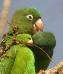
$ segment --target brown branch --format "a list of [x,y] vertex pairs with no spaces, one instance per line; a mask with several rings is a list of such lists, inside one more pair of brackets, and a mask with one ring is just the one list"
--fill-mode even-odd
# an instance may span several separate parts
[[1,12],[0,25],[0,33],[3,33],[4,29],[5,28],[7,23],[9,10],[10,6],[11,0],[4,0],[3,5],[2,12]]
[[63,74],[63,61],[62,61],[54,67],[46,70],[40,70],[39,73],[36,74]]

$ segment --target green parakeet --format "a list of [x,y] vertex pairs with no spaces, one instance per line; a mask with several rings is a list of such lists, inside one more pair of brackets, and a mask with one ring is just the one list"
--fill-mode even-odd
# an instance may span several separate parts
[[[9,50],[8,48],[8,51],[5,51],[7,52],[2,55],[0,61],[1,59],[0,64],[0,69],[1,67],[0,71],[1,73],[0,74],[19,74],[17,73],[22,74],[35,74],[35,62],[34,55],[30,48],[29,48],[26,46],[33,43],[31,36],[32,35],[26,34],[18,34],[20,35],[16,35],[16,41],[20,42],[19,43],[18,45],[16,42],[16,45],[11,46]],[[8,43],[10,40],[12,44],[12,36],[8,37],[6,37],[5,40],[6,45],[8,45]]]
[[26,47],[25,45],[32,43],[33,43],[31,36],[28,34],[20,34],[16,36],[16,40],[20,42],[22,44],[20,45],[16,45],[11,48],[13,49],[17,49],[16,54],[16,56],[15,61],[12,68],[11,74],[19,74],[17,73],[22,74],[35,74],[35,62],[34,55],[30,48]]
[[[49,57],[50,55],[52,57],[54,47],[55,47],[56,42],[55,38],[52,33],[46,32],[47,33],[43,32],[44,27],[44,24],[42,20],[41,22],[41,15],[40,14],[36,9],[32,8],[24,8],[26,9],[17,10],[14,15],[12,19],[11,26],[8,28],[10,28],[9,33],[11,36],[13,34],[13,30],[11,30],[15,27],[16,28],[15,32],[17,30],[18,33],[27,33],[31,34],[33,38],[34,44],[40,47],[44,50],[46,50],[47,55],[48,54],[50,53]],[[35,47],[30,47],[33,52],[34,52],[36,61],[35,64],[36,62],[36,71],[39,71],[41,68],[46,69],[48,66],[50,62],[50,60],[45,54],[45,53],[44,53],[38,48],[34,46]],[[40,35],[40,33],[36,34],[38,32],[42,32]],[[44,45],[45,43],[46,45],[47,46]],[[51,40],[52,39],[54,40]]]

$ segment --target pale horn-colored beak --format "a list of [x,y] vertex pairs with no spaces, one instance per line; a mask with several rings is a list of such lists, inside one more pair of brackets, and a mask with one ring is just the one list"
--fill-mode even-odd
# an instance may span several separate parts
[[42,20],[40,19],[38,19],[33,26],[33,34],[40,31],[43,31],[44,27],[44,24]]
[[27,44],[28,46],[32,46],[33,44],[33,40],[32,39],[28,41]]

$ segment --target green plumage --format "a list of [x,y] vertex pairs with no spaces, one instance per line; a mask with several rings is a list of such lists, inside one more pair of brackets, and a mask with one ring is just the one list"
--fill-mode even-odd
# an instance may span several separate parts
[[13,42],[13,36],[11,36],[7,35],[3,41],[3,43],[2,44],[6,51],[12,44]]
[[26,43],[33,38],[31,38],[31,35],[27,34],[19,34],[16,36],[16,40],[22,42],[22,43]]
[[12,67],[14,61],[11,57],[7,58],[8,57],[3,57],[5,58],[1,58],[0,61],[0,74],[9,74],[12,68]]
[[[12,52],[10,53],[14,54],[11,56],[13,56],[15,61],[12,63],[14,63],[12,69],[11,74],[18,74],[16,73],[23,74],[35,74],[35,68],[37,73],[40,69],[46,69],[48,66],[50,62],[50,60],[45,53],[41,52],[43,51],[39,49],[42,48],[51,58],[53,54],[53,50],[56,44],[56,40],[54,35],[50,32],[39,32],[35,34],[33,34],[33,24],[37,25],[36,24],[35,22],[41,17],[40,14],[36,9],[32,8],[24,8],[26,9],[17,10],[14,15],[12,19],[11,24],[9,27],[8,36],[6,37],[4,41],[6,42],[4,43],[6,46],[10,44],[8,43],[12,44],[12,45],[13,46],[9,49],[7,54],[11,54],[9,53],[11,49]],[[32,38],[34,43],[33,47],[29,47],[28,49],[28,46],[26,44],[29,39],[31,39],[31,36],[29,36],[32,35]],[[17,46],[17,43],[13,44],[12,43],[13,43],[13,35],[16,35],[15,37],[19,44]],[[34,57],[35,55],[35,67],[34,64]],[[30,14],[33,18],[28,17]],[[17,27],[16,31],[15,29],[14,31],[14,27]],[[15,34],[17,33],[13,33],[15,32],[13,31],[18,32],[17,35]],[[27,65],[27,66],[25,65],[26,63]],[[8,69],[10,68],[8,67],[7,67]],[[27,34],[31,34],[29,35]],[[25,56],[25,60],[24,58]],[[24,60],[24,64],[23,62]],[[12,64],[11,62],[10,64]],[[25,69],[26,67],[26,71]],[[36,47],[37,46],[39,47]],[[33,54],[34,52],[34,55]]]
[[0,74],[10,74],[10,72],[12,69],[13,64],[15,59],[16,51],[13,49],[9,49],[7,52],[0,57]]
[[[54,48],[56,44],[56,39],[55,39],[55,36],[53,35],[53,33],[50,32],[38,32],[36,34],[32,36],[32,39],[33,39],[35,45],[37,45],[32,48],[33,51],[35,55],[35,60],[37,61],[35,63],[36,64],[36,71],[39,71],[42,68],[42,69],[46,69],[48,66],[51,60],[48,57],[41,49],[43,49],[50,56],[51,59],[53,55]],[[37,48],[36,46],[38,46]],[[40,48],[42,48],[40,49]],[[39,48],[38,47],[39,47]]]
[[[6,53],[2,55],[0,61],[1,59],[0,63],[0,67],[1,67],[0,71],[1,73],[0,74],[19,74],[17,73],[22,74],[35,74],[35,61],[33,52],[29,49],[31,48],[29,48],[24,44],[26,43],[31,39],[31,35],[27,34],[20,34],[16,36],[16,41],[22,41],[22,43],[20,44],[11,46],[11,48],[7,51],[6,52]],[[8,39],[5,39],[6,43],[7,45],[10,40],[12,40],[12,36],[8,37],[5,37]],[[11,42],[12,42],[13,41],[11,41]]]
[[[14,15],[11,22],[11,26],[9,28],[9,32],[7,33],[12,34],[13,32],[12,31],[13,29],[12,28],[13,26],[17,26],[18,28],[18,32],[21,33],[27,33],[32,34],[32,30],[31,32],[32,28],[33,25],[31,24],[34,24],[39,17],[40,19],[40,14],[39,13],[36,9],[32,8],[24,8],[26,9],[17,10]],[[27,17],[28,15],[32,15],[33,17],[32,21],[31,19],[30,21]]]
[[35,64],[34,56],[31,50],[27,47],[23,47],[19,45],[14,46],[11,48],[15,49],[18,49],[16,55],[15,61],[12,68],[11,74],[35,74],[35,67],[34,62]]
[[37,32],[36,34],[32,36],[32,38],[35,44],[41,46],[50,46],[52,48],[53,47],[54,48],[56,44],[56,40],[54,35],[52,34],[54,33],[48,32]]
[[11,45],[12,43],[13,37],[11,36],[7,36],[4,41],[5,41],[6,45],[7,47],[7,45]]

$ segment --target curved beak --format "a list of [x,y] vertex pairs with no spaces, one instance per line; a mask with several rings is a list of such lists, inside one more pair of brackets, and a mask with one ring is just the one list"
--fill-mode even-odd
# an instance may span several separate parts
[[28,46],[32,46],[33,44],[33,40],[32,39],[28,41],[27,44]]
[[40,19],[38,19],[35,23],[34,25],[33,23],[33,34],[40,31],[43,31],[44,27],[44,24],[42,20]]

